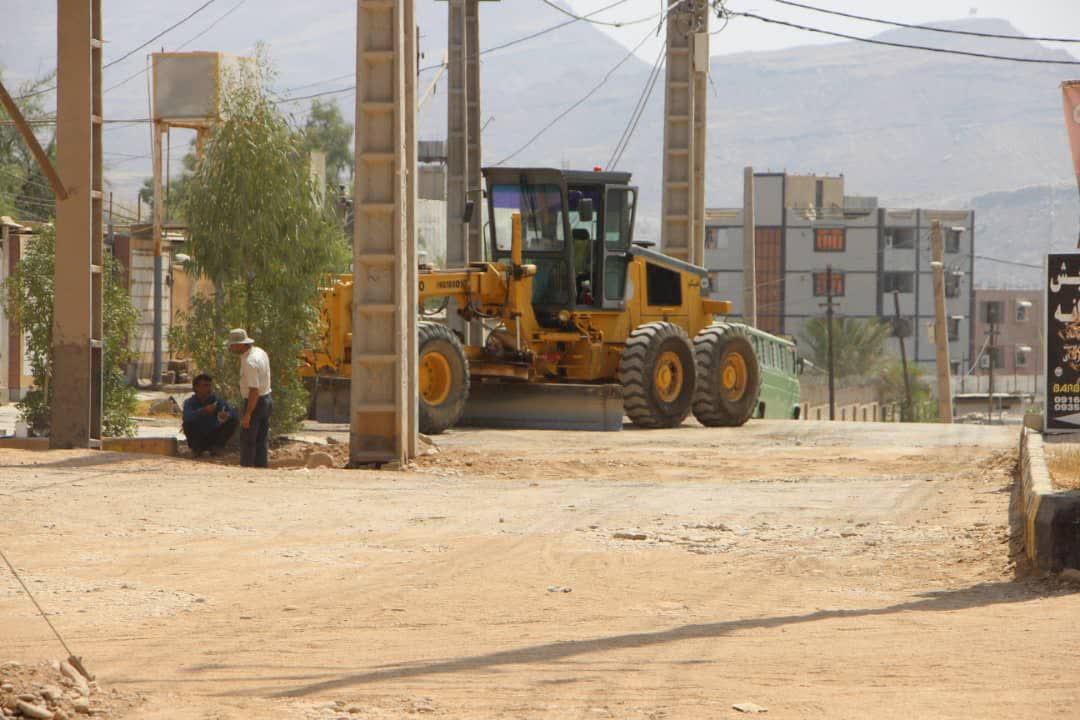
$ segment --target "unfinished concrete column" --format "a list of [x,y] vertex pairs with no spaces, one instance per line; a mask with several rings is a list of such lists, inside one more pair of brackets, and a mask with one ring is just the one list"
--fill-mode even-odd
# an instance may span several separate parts
[[418,106],[418,53],[419,41],[415,13],[415,1],[409,0],[405,5],[405,131],[406,153],[406,200],[408,204],[406,216],[408,305],[406,311],[408,342],[405,364],[408,368],[406,408],[409,417],[408,458],[415,458],[418,454],[418,283],[418,257],[416,215],[418,192],[417,160],[418,152],[416,125]]
[[406,37],[406,15],[411,17],[413,0],[357,0],[357,50],[353,273],[350,440],[350,463],[356,465],[408,461],[414,424],[415,400],[410,396],[411,378],[416,371],[415,357],[409,355],[410,319],[410,266],[415,273],[415,257],[409,257],[409,209],[406,66],[412,42]]
[[[704,102],[708,50],[707,35],[708,4],[703,0],[687,0],[670,12],[667,23],[664,146],[663,165],[661,247],[666,254],[692,262],[701,262],[703,258],[695,258],[695,249],[699,243],[703,248],[704,216],[704,162],[705,110],[696,108],[697,101]],[[699,49],[704,42],[705,66],[700,69]],[[694,206],[698,204],[702,205],[700,212]],[[700,229],[701,238],[695,237]]]
[[704,243],[705,237],[705,208],[707,140],[707,89],[709,61],[708,9],[706,3],[700,3],[694,18],[693,47],[693,126],[694,130],[693,153],[693,198],[692,202],[693,214],[691,225],[692,262],[705,267]]
[[100,0],[58,0],[57,9],[57,149],[58,171],[68,191],[67,199],[57,197],[53,335],[53,383],[50,446],[55,449],[100,447],[102,398],[102,306],[101,301],[103,250],[102,224],[101,87],[101,25]]
[[[447,268],[462,268],[470,261],[467,229],[463,220],[466,203],[469,176],[468,157],[467,54],[466,0],[448,0],[448,97],[447,148],[446,262]],[[447,311],[448,323],[452,329],[463,333],[467,331],[463,319],[458,315],[456,302],[450,301]]]
[[479,27],[479,0],[466,0],[466,81],[467,129],[467,200],[474,202],[474,213],[468,227],[468,262],[480,262],[484,256],[482,237],[482,230],[484,219],[481,209],[482,203],[482,177],[481,102]]

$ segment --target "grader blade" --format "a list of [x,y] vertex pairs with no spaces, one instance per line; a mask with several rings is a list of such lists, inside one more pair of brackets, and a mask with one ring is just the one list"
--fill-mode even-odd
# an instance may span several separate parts
[[473,381],[463,417],[457,422],[460,426],[527,429],[557,429],[603,431],[619,431],[622,427],[624,414],[621,387],[613,384],[549,384],[490,382]]

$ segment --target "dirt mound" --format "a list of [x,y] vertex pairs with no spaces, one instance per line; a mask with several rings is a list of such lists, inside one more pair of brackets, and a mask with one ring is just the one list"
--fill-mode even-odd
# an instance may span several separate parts
[[86,714],[105,719],[125,717],[141,700],[138,696],[126,695],[114,689],[107,691],[102,690],[95,681],[88,682],[66,662],[56,661],[27,666],[14,661],[0,662],[0,712],[4,718],[36,718],[40,720],[69,720]]

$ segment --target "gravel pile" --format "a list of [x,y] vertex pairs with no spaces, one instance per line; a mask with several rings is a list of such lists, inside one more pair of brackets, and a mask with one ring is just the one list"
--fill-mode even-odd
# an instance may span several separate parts
[[104,719],[124,717],[136,702],[115,690],[107,692],[100,689],[96,682],[89,682],[65,661],[55,661],[32,666],[13,661],[0,663],[0,718],[31,718],[37,720],[70,720],[91,715]]

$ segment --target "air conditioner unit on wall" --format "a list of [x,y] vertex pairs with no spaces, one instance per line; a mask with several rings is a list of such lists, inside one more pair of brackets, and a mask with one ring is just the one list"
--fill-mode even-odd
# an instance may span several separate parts
[[983,355],[979,361],[979,367],[982,369],[990,369],[990,357],[987,355]]

